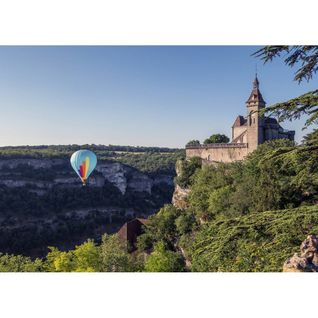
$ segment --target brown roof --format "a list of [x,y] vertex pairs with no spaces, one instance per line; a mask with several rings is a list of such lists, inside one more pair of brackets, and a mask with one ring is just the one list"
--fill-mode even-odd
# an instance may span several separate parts
[[246,124],[247,122],[247,121],[243,116],[239,115],[236,119],[232,127],[238,127]]
[[118,232],[118,234],[120,238],[127,246],[129,250],[133,250],[136,249],[137,237],[143,233],[143,226],[147,224],[150,220],[140,218],[136,218],[127,222],[122,226]]
[[259,89],[259,82],[257,76],[257,74],[253,82],[253,89],[251,93],[249,99],[248,97],[247,103],[249,102],[256,101],[260,102],[265,103],[265,102]]
[[265,103],[265,102],[258,88],[257,89],[253,89],[250,95],[250,96],[247,101],[248,102],[256,101],[260,102]]

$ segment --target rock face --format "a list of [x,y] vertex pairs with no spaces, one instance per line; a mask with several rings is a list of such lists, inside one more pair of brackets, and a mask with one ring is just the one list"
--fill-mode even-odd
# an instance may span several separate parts
[[318,272],[318,238],[314,235],[308,235],[306,239],[302,243],[300,247],[300,255],[296,253],[284,263],[283,268],[283,272]]
[[187,198],[190,192],[190,189],[186,189],[182,188],[178,185],[176,185],[173,195],[172,199],[172,203],[176,208],[180,209],[184,209],[188,206],[186,198]]
[[[176,208],[180,209],[184,209],[188,207],[187,200],[186,200],[190,192],[190,189],[183,188],[176,184],[172,199],[172,203]],[[177,161],[176,164],[176,172],[177,176],[180,176],[182,173],[182,165],[181,161]]]
[[[0,185],[4,185],[11,188],[29,186],[40,189],[50,189],[54,186],[65,187],[69,188],[74,187],[78,187],[80,183],[78,178],[72,170],[67,159],[56,159],[44,158],[42,159],[4,159],[0,160]],[[119,189],[123,195],[128,191],[137,192],[145,192],[151,195],[153,185],[160,183],[165,183],[170,186],[173,181],[173,176],[161,176],[151,177],[133,168],[118,162],[104,161],[100,161],[97,166],[95,171],[89,180],[89,185],[93,187],[103,187],[105,182],[109,182]],[[52,171],[47,179],[47,171]],[[40,170],[41,174],[38,174]]]
[[19,158],[17,159],[0,159],[0,252],[4,253],[28,255],[34,257],[41,257],[47,255],[47,246],[56,246],[63,249],[68,249],[82,243],[88,238],[92,238],[98,241],[103,233],[114,233],[128,220],[138,217],[145,218],[155,213],[165,204],[171,201],[173,189],[173,175],[160,174],[156,173],[148,174],[128,165],[109,160],[99,160],[96,168],[88,180],[88,186],[83,187],[79,178],[73,170],[67,158]]

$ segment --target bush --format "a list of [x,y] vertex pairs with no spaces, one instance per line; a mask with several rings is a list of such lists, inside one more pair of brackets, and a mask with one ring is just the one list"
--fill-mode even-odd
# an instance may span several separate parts
[[182,256],[179,254],[166,249],[164,242],[158,242],[155,247],[152,253],[147,259],[145,265],[145,270],[148,272],[177,272],[184,271],[184,262]]
[[186,188],[190,186],[192,182],[191,183],[191,178],[198,168],[201,168],[202,164],[202,159],[198,157],[194,157],[189,160],[181,160],[177,161],[176,166],[177,174],[178,174],[176,178],[175,179],[176,184],[183,188]]
[[204,141],[204,145],[216,143],[228,143],[230,140],[226,135],[222,134],[214,134],[212,135],[208,138],[205,140]]
[[4,254],[0,253],[0,272],[38,272],[42,271],[42,261],[39,259],[34,260],[36,261],[32,261],[31,258],[20,255],[14,255]]
[[308,234],[318,232],[318,206],[311,206],[292,209],[254,213],[248,215],[235,218],[220,218],[207,224],[198,232],[189,252],[191,254],[193,271],[210,271],[214,272],[218,271],[233,272],[274,272],[281,271],[284,261],[298,251],[301,243]]

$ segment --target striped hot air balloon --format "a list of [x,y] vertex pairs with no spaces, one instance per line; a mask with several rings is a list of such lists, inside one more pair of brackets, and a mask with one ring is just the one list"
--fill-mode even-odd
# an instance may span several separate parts
[[97,162],[97,158],[95,154],[92,151],[83,149],[83,150],[76,151],[76,152],[72,154],[71,159],[70,158],[71,165],[74,170],[78,175],[83,183],[83,185],[85,185],[88,178],[96,166]]

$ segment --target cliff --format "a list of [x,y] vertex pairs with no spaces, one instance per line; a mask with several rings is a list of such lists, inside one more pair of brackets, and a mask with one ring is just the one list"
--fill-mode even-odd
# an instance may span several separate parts
[[46,255],[47,246],[53,245],[62,248],[73,248],[75,244],[79,244],[89,237],[97,239],[105,232],[111,233],[116,231],[128,220],[135,217],[147,217],[156,212],[166,203],[171,201],[173,189],[173,175],[156,173],[148,174],[140,171],[132,167],[118,162],[107,160],[100,160],[89,180],[88,186],[83,187],[78,177],[72,169],[67,158],[17,158],[13,159],[0,159],[0,252],[4,252],[34,256]]
[[[80,184],[79,179],[71,168],[68,159],[51,159],[46,158],[42,159],[4,159],[0,160],[0,185],[4,185],[8,187],[22,187],[27,185],[36,188],[48,190],[54,186],[63,187],[78,187]],[[159,175],[155,177],[151,177],[133,168],[118,162],[107,161],[103,161],[98,163],[94,173],[89,180],[89,186],[94,187],[103,187],[106,181],[110,182],[124,194],[128,191],[145,192],[151,194],[153,184],[164,183],[171,186],[173,185],[173,176]]]

